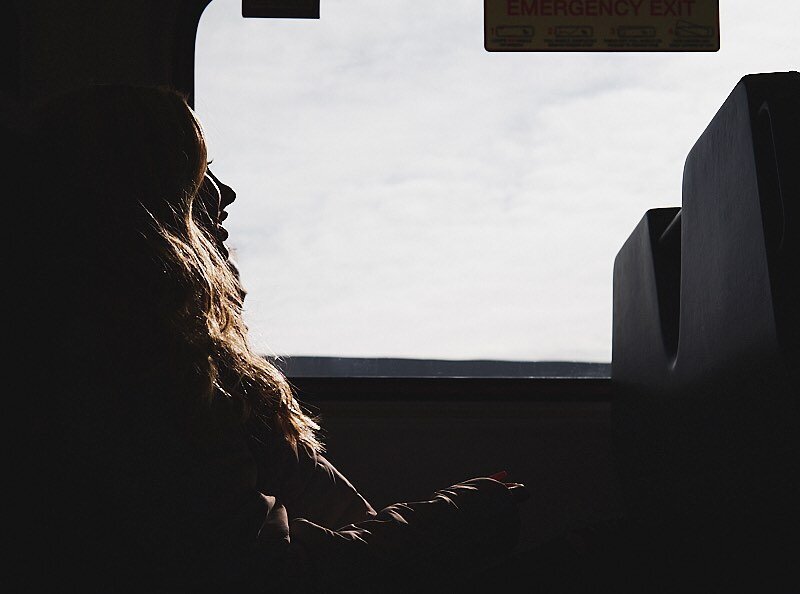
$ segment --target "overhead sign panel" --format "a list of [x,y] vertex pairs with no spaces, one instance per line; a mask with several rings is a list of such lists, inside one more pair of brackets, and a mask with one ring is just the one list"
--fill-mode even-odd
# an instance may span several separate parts
[[254,18],[285,18],[316,19],[320,19],[320,0],[242,0],[242,13],[243,17]]
[[717,51],[720,47],[719,22],[719,0],[484,0],[484,47],[489,51]]

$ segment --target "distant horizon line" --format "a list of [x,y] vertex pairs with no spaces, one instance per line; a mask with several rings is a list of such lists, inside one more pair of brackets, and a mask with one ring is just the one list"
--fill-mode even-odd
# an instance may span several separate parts
[[296,377],[457,377],[531,377],[608,378],[611,374],[611,362],[603,362],[543,360],[539,361],[480,359],[462,359],[458,360],[393,357],[350,357],[301,355],[297,356],[267,356],[285,375]]

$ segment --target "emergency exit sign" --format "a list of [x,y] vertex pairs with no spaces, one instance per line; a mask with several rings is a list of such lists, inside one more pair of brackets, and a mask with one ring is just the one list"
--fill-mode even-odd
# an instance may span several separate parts
[[717,51],[720,47],[719,22],[719,0],[484,0],[484,46],[487,51],[633,51],[641,52],[662,51]]

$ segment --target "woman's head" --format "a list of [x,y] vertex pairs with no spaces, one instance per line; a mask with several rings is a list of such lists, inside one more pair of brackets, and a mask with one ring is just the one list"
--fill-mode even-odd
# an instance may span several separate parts
[[220,214],[209,212],[208,201],[197,197],[207,190],[206,146],[200,125],[182,96],[170,90],[107,84],[78,90],[51,103],[40,113],[35,138],[40,166],[53,177],[43,217],[47,218],[48,242],[58,248],[59,272],[73,325],[79,327],[112,377],[119,377],[124,367],[128,385],[159,394],[159,398],[175,399],[176,410],[191,413],[207,409],[220,399],[238,403],[244,415],[255,416],[282,433],[292,445],[301,442],[318,449],[315,423],[300,410],[283,376],[263,358],[251,351],[241,315],[241,289],[222,252],[213,225]]
[[147,212],[163,224],[172,224],[175,215],[182,216],[188,212],[206,171],[206,145],[199,124],[184,100],[179,94],[163,89],[117,85],[99,85],[78,90],[57,99],[45,106],[40,118],[37,137],[42,151],[57,159],[56,168],[73,186],[98,203],[73,205],[86,216],[92,216],[91,208],[100,208],[100,215],[122,216],[141,224],[141,212]]
[[220,252],[227,258],[229,254],[225,242],[228,237],[227,231],[223,226],[223,221],[229,216],[225,209],[236,200],[236,192],[229,186],[220,181],[208,168],[204,180],[198,193],[196,202],[193,210],[200,225],[207,230],[214,239]]

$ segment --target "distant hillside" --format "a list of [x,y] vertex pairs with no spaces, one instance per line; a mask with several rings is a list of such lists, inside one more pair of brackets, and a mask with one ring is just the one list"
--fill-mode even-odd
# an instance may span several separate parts
[[296,356],[271,360],[289,377],[532,377],[606,378],[611,376],[611,367],[609,363],[571,362],[559,361],[516,361],[470,360],[460,361],[392,358],[357,358]]

